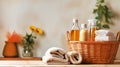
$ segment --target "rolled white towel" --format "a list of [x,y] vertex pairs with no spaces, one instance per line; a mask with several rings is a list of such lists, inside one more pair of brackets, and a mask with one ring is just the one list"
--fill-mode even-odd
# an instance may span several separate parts
[[95,41],[116,41],[116,40],[115,36],[96,36],[95,39]]
[[46,51],[45,56],[44,55],[42,59],[44,60],[41,60],[45,63],[50,64],[69,64],[69,61],[68,56],[65,51],[64,49],[56,47],[51,47],[53,48],[50,48]]
[[73,64],[80,64],[82,61],[82,57],[80,53],[81,52],[73,51],[69,51],[71,52],[67,52],[67,53],[69,57],[70,62]]
[[109,30],[96,30],[95,33],[97,36],[114,36],[114,33]]

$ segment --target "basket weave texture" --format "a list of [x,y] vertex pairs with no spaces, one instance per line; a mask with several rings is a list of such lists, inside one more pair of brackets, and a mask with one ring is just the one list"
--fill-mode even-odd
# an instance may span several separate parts
[[94,42],[88,41],[81,42],[79,41],[70,41],[68,38],[68,46],[70,51],[74,51],[73,50],[77,51],[81,53],[83,59],[83,63],[87,63],[102,64],[106,64],[113,63],[117,53],[119,45],[119,41],[92,41]]

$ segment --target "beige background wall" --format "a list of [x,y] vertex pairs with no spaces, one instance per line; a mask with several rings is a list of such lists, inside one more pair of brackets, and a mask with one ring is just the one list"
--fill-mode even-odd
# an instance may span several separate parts
[[[45,33],[45,36],[38,36],[38,42],[35,46],[35,56],[39,57],[44,55],[44,52],[50,47],[56,46],[59,47],[66,49],[67,49],[66,38],[65,39],[66,30],[70,30],[72,25],[72,18],[76,17],[79,18],[79,25],[82,23],[86,23],[88,19],[93,18],[94,16],[92,13],[92,11],[95,6],[95,4],[96,0],[0,0],[0,57],[2,57],[2,51],[5,43],[4,43],[6,39],[6,34],[8,31],[11,32],[15,31],[19,33],[24,35],[26,32],[30,32],[29,27],[30,25],[34,25],[43,29]],[[116,35],[117,31],[120,31],[120,22],[119,24],[120,18],[120,0],[105,0],[105,2],[115,15],[116,16],[112,19],[113,21],[116,25],[111,27],[111,29]],[[116,59],[120,59],[120,52],[119,50]],[[22,49],[20,45],[18,46],[20,46],[19,51],[20,49],[20,56]]]

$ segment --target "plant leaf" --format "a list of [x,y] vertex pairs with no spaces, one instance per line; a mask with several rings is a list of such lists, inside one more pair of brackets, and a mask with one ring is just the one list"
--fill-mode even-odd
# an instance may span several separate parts
[[109,29],[110,28],[108,24],[104,24],[103,27],[104,28]]
[[97,11],[99,10],[95,9],[94,8],[93,13],[97,13]]
[[101,23],[98,23],[98,20],[97,22],[97,29],[101,29]]
[[101,3],[104,3],[104,0],[97,0]]

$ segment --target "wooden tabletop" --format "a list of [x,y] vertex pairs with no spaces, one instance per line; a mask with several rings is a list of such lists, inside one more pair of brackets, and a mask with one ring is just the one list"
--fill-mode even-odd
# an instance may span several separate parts
[[22,60],[15,60],[13,61],[9,60],[5,61],[7,60],[1,60],[0,63],[0,67],[120,67],[120,64],[86,64],[72,65],[49,65],[45,63],[41,62],[43,61],[37,61],[39,60],[35,61],[37,60],[32,61],[34,60],[25,61],[27,60],[20,61]]
[[40,57],[24,57],[12,58],[8,58],[0,57],[0,60],[42,60],[42,58]]
[[[11,60],[9,61],[16,60],[14,61],[18,60],[21,61],[22,60],[26,60],[30,61],[31,60],[35,60],[42,61],[42,57],[24,57],[12,58],[8,58],[0,57],[0,61],[5,60]],[[114,64],[120,64],[120,60],[116,60],[115,59]]]
[[37,67],[35,66],[49,67],[115,67],[113,66],[118,67],[120,67],[120,60],[116,60],[115,59],[114,64],[87,64],[73,65],[47,65],[47,64],[42,62],[42,58],[40,57],[26,57],[12,58],[8,58],[0,57],[0,66],[31,66],[29,67],[33,66]]
[[10,66],[16,67],[17,66],[28,66],[26,67],[30,66],[28,67],[34,66],[34,67],[38,66],[43,67],[115,67],[113,66],[117,67],[120,67],[120,60],[115,60],[115,63],[113,64],[87,64],[73,65],[47,65],[45,62],[44,64],[41,60],[43,59],[40,57],[33,57],[19,58],[5,58],[1,57],[0,60],[0,67],[3,66],[9,67]]

